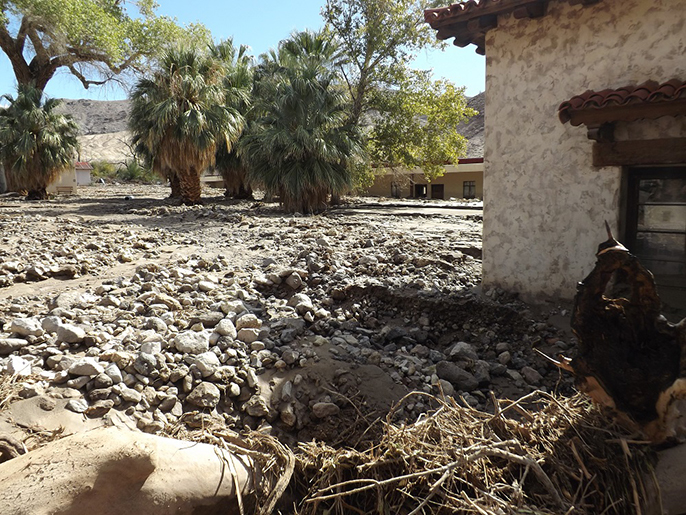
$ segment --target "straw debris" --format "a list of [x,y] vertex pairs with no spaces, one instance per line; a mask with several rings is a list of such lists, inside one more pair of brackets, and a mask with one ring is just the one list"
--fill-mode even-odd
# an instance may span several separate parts
[[570,398],[559,397],[538,390],[516,401],[494,401],[495,411],[491,414],[460,406],[451,398],[438,400],[439,408],[410,426],[396,426],[386,421],[382,441],[366,451],[333,448],[314,442],[300,443],[292,498],[302,499],[295,512],[301,515],[321,513],[340,514],[435,514],[476,513],[481,515],[532,514],[615,514],[642,513],[639,499],[646,499],[656,486],[644,484],[646,477],[651,477],[654,454],[647,442],[638,441],[580,394]]

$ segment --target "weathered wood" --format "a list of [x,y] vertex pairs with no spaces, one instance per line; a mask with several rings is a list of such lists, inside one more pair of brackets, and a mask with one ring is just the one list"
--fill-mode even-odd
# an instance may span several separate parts
[[686,138],[666,138],[664,139],[629,141],[605,142],[595,143],[593,147],[593,165],[597,167],[610,166],[622,166],[668,164],[678,164],[686,162]]
[[538,18],[544,16],[547,12],[547,1],[539,1],[537,2],[518,7],[513,11],[513,14],[516,19],[532,18]]
[[674,408],[675,401],[686,396],[686,320],[678,325],[670,324],[660,313],[661,304],[652,274],[623,246],[611,237],[599,246],[596,265],[591,273],[579,284],[572,316],[572,327],[579,340],[578,355],[571,363],[579,387],[596,401],[616,410],[620,419],[630,421],[649,438],[656,442],[662,442],[675,436],[679,417]]

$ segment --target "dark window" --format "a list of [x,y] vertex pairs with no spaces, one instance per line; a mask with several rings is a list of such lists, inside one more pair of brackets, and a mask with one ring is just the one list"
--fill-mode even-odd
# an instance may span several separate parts
[[431,187],[431,198],[434,199],[444,199],[444,185],[442,184],[432,184]]
[[463,181],[463,198],[467,199],[471,199],[476,198],[476,181]]
[[[629,170],[627,225],[627,243],[629,248],[654,275],[658,289],[664,303],[686,308],[686,167],[656,167],[654,168],[634,168]],[[671,302],[670,300],[681,299],[681,302]]]
[[426,198],[427,196],[427,185],[423,184],[415,184],[415,198]]

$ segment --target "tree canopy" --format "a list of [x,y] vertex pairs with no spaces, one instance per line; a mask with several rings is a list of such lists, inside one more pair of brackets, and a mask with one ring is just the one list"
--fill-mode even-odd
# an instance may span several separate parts
[[81,82],[85,88],[106,83],[125,71],[143,71],[154,56],[170,43],[182,40],[206,40],[209,36],[203,26],[192,25],[182,29],[174,19],[156,14],[157,4],[152,0],[138,0],[132,3],[121,0],[0,0],[0,48],[10,59],[18,85],[33,84],[41,92],[58,70],[64,68]]
[[57,178],[62,171],[72,166],[78,146],[77,136],[78,126],[71,116],[58,113],[55,108],[59,105],[59,100],[53,99],[44,100],[42,92],[31,86],[19,85],[16,98],[4,94],[2,99],[9,101],[9,106],[0,110],[0,156],[6,172],[7,185],[11,191],[28,190],[28,199],[47,199],[46,187]]
[[[421,49],[430,46],[441,46],[430,28],[423,20],[423,10],[445,2],[441,0],[328,0],[322,12],[327,29],[339,46],[339,52],[335,59],[335,65],[341,72],[350,97],[350,122],[365,127],[370,162],[379,168],[421,168],[429,180],[441,175],[445,162],[456,162],[466,149],[465,139],[456,132],[456,125],[475,112],[467,109],[463,90],[445,81],[432,81],[430,72],[417,72],[409,66]],[[355,182],[358,187],[370,185],[374,177],[369,167],[357,167]]]

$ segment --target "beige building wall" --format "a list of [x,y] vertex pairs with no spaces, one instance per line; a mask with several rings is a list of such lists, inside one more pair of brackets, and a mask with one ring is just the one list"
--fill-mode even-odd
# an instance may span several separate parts
[[415,184],[427,185],[427,198],[432,198],[431,191],[431,185],[443,185],[444,192],[443,199],[455,198],[459,199],[463,198],[464,186],[464,181],[473,181],[475,186],[475,198],[483,199],[483,163],[466,163],[468,164],[450,165],[446,166],[446,171],[444,175],[435,179],[430,183],[426,180],[423,173],[419,170],[396,173],[389,173],[377,176],[372,186],[365,195],[375,196],[393,197],[395,183],[400,198],[412,198]]
[[[622,171],[620,167],[596,168],[592,166],[592,141],[587,139],[585,128],[562,124],[556,115],[560,103],[589,89],[599,90],[641,83],[650,79],[662,82],[674,78],[686,79],[686,0],[625,0],[621,2],[606,0],[592,6],[572,6],[562,1],[550,1],[547,15],[537,19],[516,19],[511,15],[499,16],[497,28],[488,32],[486,44],[487,65],[485,134],[484,219],[484,286],[498,286],[520,292],[525,298],[550,297],[573,298],[576,284],[591,271],[597,244],[606,239],[603,223],[606,219],[616,232],[620,224]],[[657,120],[617,129],[627,137],[633,131],[663,137],[660,127],[665,121]],[[683,120],[666,124],[683,125]]]

